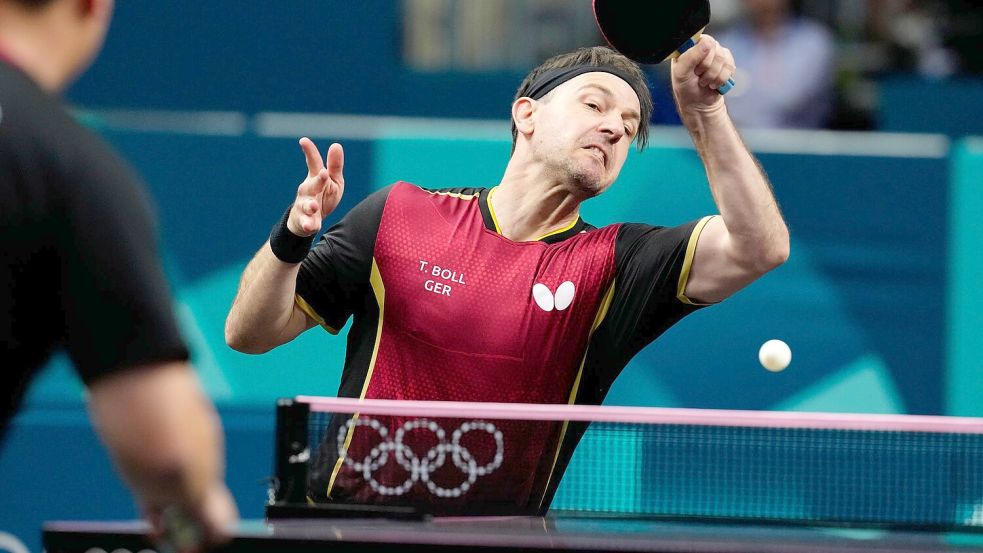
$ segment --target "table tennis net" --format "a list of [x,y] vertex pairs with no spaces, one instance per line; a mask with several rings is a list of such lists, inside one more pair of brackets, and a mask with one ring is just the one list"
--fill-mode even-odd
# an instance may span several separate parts
[[[801,413],[426,402],[357,401],[337,398],[297,398],[278,408],[277,488],[270,501],[335,501],[341,498],[355,503],[433,505],[435,514],[482,514],[482,506],[495,505],[491,512],[525,514],[546,510],[627,516],[968,530],[983,530],[983,418],[805,414]],[[332,479],[336,492],[343,483],[355,492],[318,495]]]

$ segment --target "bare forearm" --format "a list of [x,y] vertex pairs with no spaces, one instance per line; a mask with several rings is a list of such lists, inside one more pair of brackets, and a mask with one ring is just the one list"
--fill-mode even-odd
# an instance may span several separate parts
[[784,261],[788,254],[788,231],[764,172],[744,144],[726,112],[726,107],[707,112],[687,113],[683,117],[705,166],[713,197],[725,223],[731,242],[731,246],[741,260],[763,266],[774,266]]
[[267,241],[260,249],[244,270],[238,291],[226,321],[225,334],[227,343],[235,349],[249,353],[262,353],[293,337],[283,338],[284,330],[290,325],[294,312],[294,298],[299,264],[284,263],[275,257]]
[[234,349],[247,353],[262,353],[291,340],[314,324],[304,312],[294,306],[297,276],[300,269],[300,263],[308,253],[311,237],[321,228],[324,218],[334,211],[342,197],[344,188],[343,166],[344,154],[340,144],[331,144],[326,159],[322,159],[314,143],[307,138],[302,138],[299,143],[307,161],[308,177],[299,185],[295,200],[285,217],[270,236],[278,250],[276,255],[268,242],[261,247],[244,271],[237,294],[226,321],[225,336],[227,344]]
[[89,408],[95,427],[112,455],[121,474],[131,487],[145,508],[159,508],[171,505],[194,510],[216,486],[224,486],[224,451],[220,423],[212,405],[201,389],[192,369],[185,363],[164,363],[150,367],[139,367],[103,378],[89,388]]

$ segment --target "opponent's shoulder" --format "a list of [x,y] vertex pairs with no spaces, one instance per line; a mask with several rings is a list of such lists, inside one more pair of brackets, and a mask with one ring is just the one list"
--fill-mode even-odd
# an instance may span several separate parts
[[53,148],[64,148],[78,142],[79,134],[86,132],[64,107],[60,99],[43,90],[25,75],[11,66],[0,63],[0,138],[7,147],[20,145],[29,146],[42,153]]
[[116,152],[98,135],[82,125],[63,106],[61,99],[46,92],[17,69],[0,63],[0,142],[4,151],[18,152],[23,160],[33,164],[43,164],[54,177],[71,175],[70,182],[79,182],[78,177],[87,173],[98,169],[100,180],[106,180],[106,172],[111,172],[113,176],[130,178],[135,175]]
[[142,185],[135,171],[98,135],[81,125],[63,106],[60,99],[45,92],[25,75],[11,66],[0,63],[0,159],[13,185],[32,196],[47,198],[73,206],[79,197],[91,198],[91,207],[118,205],[133,200],[144,203]]
[[43,125],[48,122],[57,119],[63,110],[57,98],[44,91],[24,73],[12,66],[0,61],[0,107],[2,116],[0,129],[8,128],[14,124],[17,128]]

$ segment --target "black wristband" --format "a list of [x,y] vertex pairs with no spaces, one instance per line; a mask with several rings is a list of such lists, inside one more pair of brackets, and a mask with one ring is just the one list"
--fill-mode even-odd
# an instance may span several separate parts
[[302,262],[306,257],[310,249],[314,239],[314,235],[304,237],[298,236],[289,230],[287,223],[290,215],[291,208],[288,208],[281,220],[273,228],[269,238],[271,249],[276,257],[283,262],[294,264]]

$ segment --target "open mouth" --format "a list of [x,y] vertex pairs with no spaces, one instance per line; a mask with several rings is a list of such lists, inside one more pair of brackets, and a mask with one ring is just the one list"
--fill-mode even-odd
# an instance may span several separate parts
[[606,166],[607,162],[607,154],[603,149],[598,146],[594,145],[588,145],[583,148],[598,154],[601,160],[603,165]]

